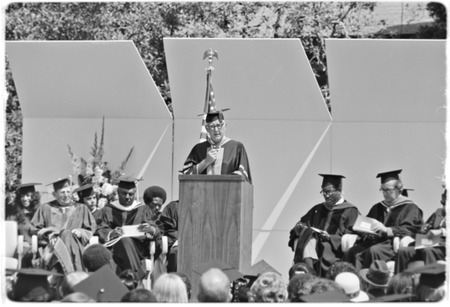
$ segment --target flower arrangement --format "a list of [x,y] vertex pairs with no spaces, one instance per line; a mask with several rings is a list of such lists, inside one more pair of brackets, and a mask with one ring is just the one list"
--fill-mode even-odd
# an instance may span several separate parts
[[98,141],[97,131],[95,132],[94,139],[94,143],[91,149],[90,156],[86,159],[75,154],[69,144],[68,149],[73,169],[73,173],[77,174],[78,182],[80,186],[90,183],[94,183],[94,190],[99,193],[103,194],[105,196],[111,195],[114,191],[113,185],[117,184],[118,178],[124,174],[125,167],[131,156],[134,149],[134,147],[132,147],[118,169],[112,172],[108,166],[108,162],[104,161],[103,162],[104,148],[105,119],[103,116],[102,123],[102,127],[100,141]]

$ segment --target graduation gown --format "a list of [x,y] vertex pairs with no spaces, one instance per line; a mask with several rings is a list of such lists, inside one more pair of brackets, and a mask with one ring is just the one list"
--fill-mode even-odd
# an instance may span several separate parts
[[[384,233],[378,240],[378,242],[368,247],[355,246],[351,248],[349,252],[356,255],[355,264],[357,270],[364,268],[369,268],[371,264],[374,260],[390,261],[395,255],[392,244],[394,237],[398,237],[401,239],[406,236],[414,237],[416,233],[420,231],[423,221],[423,217],[422,210],[411,200],[401,195],[400,195],[389,209],[383,223],[387,227],[392,229],[393,237],[389,237]],[[380,206],[380,204],[375,204],[375,206]]]
[[[251,184],[251,176],[248,157],[244,146],[241,142],[229,139],[220,146],[223,148],[223,156],[221,166],[220,174],[231,174],[236,171],[240,170]],[[196,174],[196,165],[206,158],[207,152],[213,146],[207,141],[197,144],[193,147],[186,160],[183,167],[183,173],[188,174]],[[207,170],[205,170],[200,174],[207,174]]]
[[[22,235],[24,240],[23,249],[23,256],[22,260],[21,267],[22,268],[32,267],[32,261],[33,255],[31,252],[32,237],[33,233],[33,228],[31,222],[35,212],[35,210],[30,211],[26,208],[22,208],[20,207],[12,214],[6,217],[6,221],[13,221],[17,222],[18,230],[18,235]],[[15,257],[18,256],[16,251]]]
[[[147,223],[155,227],[156,231],[154,238],[159,237],[160,231],[152,211],[148,206],[142,203],[136,204],[132,210],[127,211],[115,206],[115,202],[105,206],[102,210],[101,222],[98,227],[97,234],[102,243],[109,241],[111,232],[117,227],[121,227],[125,225],[135,225]],[[141,261],[146,258],[149,258],[150,254],[149,248],[150,244],[150,240],[146,238],[142,238],[122,237],[118,242],[111,246],[111,250],[113,255],[113,259],[117,265],[117,269],[116,273],[119,274],[124,270],[131,269],[141,280],[145,275],[145,270],[142,265]]]
[[[351,233],[351,228],[354,224],[359,213],[358,208],[345,200],[343,203],[336,205],[329,210],[323,203],[317,204],[305,214],[290,232],[290,237],[288,245],[294,250],[294,243],[295,239],[299,238],[297,246],[294,256],[294,264],[303,260],[303,253],[307,243],[312,237],[316,237],[318,242],[316,250],[320,260],[321,275],[324,275],[331,265],[342,257],[341,242],[342,235]],[[312,227],[327,231],[330,236],[329,240],[324,240],[314,231],[309,227]]]
[[163,235],[168,237],[168,241],[169,251],[167,257],[168,264],[167,265],[167,272],[177,272],[177,257],[178,247],[173,245],[178,239],[178,221],[179,201],[177,200],[169,203],[164,209],[161,214],[159,218],[160,223],[163,230]]
[[[446,256],[446,248],[445,244],[437,246],[424,248],[415,250],[414,243],[412,243],[411,246],[404,247],[399,249],[396,258],[396,263],[395,273],[403,272],[407,268],[409,263],[413,261],[424,261],[425,266],[426,265],[434,263],[439,260],[445,260]],[[446,229],[446,217],[445,208],[439,208],[428,218],[421,232],[425,234],[432,229]],[[444,240],[445,243],[445,236],[441,236]]]
[[[94,218],[85,204],[73,203],[68,206],[61,206],[56,200],[49,203],[43,204],[38,208],[31,222],[33,229],[33,234],[37,234],[41,229],[50,228],[56,229],[59,233],[59,237],[63,244],[58,243],[55,247],[54,254],[58,259],[64,271],[68,273],[73,270],[77,271],[84,270],[82,262],[82,254],[84,251],[84,247],[89,241],[96,229],[97,225]],[[45,235],[38,237],[39,245],[48,245],[48,240]],[[77,228],[81,233],[80,239],[71,231]],[[56,262],[51,261],[52,265]]]

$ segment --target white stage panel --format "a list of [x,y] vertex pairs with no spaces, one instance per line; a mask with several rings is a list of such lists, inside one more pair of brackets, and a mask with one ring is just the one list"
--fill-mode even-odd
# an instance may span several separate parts
[[209,47],[218,52],[218,60],[214,58],[212,80],[216,101],[219,108],[232,108],[226,114],[227,119],[261,119],[266,120],[277,119],[300,120],[330,120],[328,111],[304,50],[299,39],[201,39],[165,38],[164,43],[171,91],[176,119],[185,118],[196,118],[196,115],[203,112],[206,88],[206,68],[208,64],[207,59],[203,60],[203,54]]

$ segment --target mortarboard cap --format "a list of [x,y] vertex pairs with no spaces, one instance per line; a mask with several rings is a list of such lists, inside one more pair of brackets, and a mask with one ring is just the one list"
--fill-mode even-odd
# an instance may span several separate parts
[[110,268],[109,265],[106,265],[96,271],[90,276],[74,286],[74,291],[84,293],[90,297],[98,302],[120,302],[123,296],[129,292],[127,288],[117,276]]
[[300,296],[299,300],[307,303],[312,302],[350,302],[350,298],[344,293],[336,290],[330,290],[332,291],[327,291],[323,292]]
[[408,191],[414,191],[414,189],[407,188],[403,188],[402,192],[401,193],[403,196],[408,197],[409,195],[408,196]]
[[50,287],[49,285],[48,276],[53,275],[61,275],[54,272],[49,271],[41,269],[27,268],[16,270],[17,274],[17,277],[13,287],[13,295],[16,300],[20,300],[25,297],[28,296],[33,292],[35,294],[43,292],[49,291]]
[[445,282],[446,276],[446,265],[439,263],[434,263],[428,265],[407,269],[406,272],[416,273],[420,273],[419,285],[424,285],[428,286],[432,288],[436,288],[440,286]]
[[376,178],[381,178],[381,182],[382,184],[390,180],[400,180],[399,174],[402,172],[402,169],[398,169],[400,170],[396,170],[380,173],[377,174]]
[[53,188],[55,192],[67,186],[70,186],[70,180],[68,178],[64,178],[62,179],[58,179],[58,180],[53,182],[47,185],[53,185]]
[[118,187],[121,188],[129,190],[135,188],[136,188],[136,181],[139,181],[135,178],[130,177],[122,176],[124,177],[120,177],[119,180]]
[[323,187],[324,187],[330,184],[332,185],[337,189],[342,189],[342,179],[346,177],[342,175],[324,174],[318,174],[323,177],[322,186]]
[[18,188],[18,193],[21,195],[29,193],[34,193],[36,191],[35,187],[36,185],[40,185],[40,183],[23,183],[25,184],[20,184]]
[[216,110],[212,110],[207,113],[206,114],[205,122],[208,123],[209,123],[215,120],[223,121],[224,119],[223,111],[224,112],[230,109],[228,108],[226,109]]
[[95,193],[94,188],[93,190],[94,184],[90,183],[82,186],[74,190],[78,195],[80,199],[80,201],[83,201],[84,198],[94,195]]
[[233,267],[222,262],[222,261],[214,259],[208,262],[197,265],[194,267],[193,271],[200,275],[200,276],[211,268],[216,268],[222,270],[228,278],[231,283],[233,281],[244,276],[241,272],[238,271]]

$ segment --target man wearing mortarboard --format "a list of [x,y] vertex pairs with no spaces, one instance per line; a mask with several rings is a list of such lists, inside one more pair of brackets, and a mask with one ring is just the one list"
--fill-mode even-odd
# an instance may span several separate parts
[[395,236],[401,239],[408,236],[413,238],[416,233],[420,231],[423,220],[422,210],[410,199],[402,195],[403,185],[399,175],[402,170],[396,170],[377,174],[376,178],[380,178],[381,182],[380,191],[383,195],[384,200],[372,206],[367,216],[374,219],[378,222],[372,226],[371,230],[378,234],[369,236],[362,242],[358,242],[345,254],[345,260],[355,264],[355,267],[359,270],[367,268],[376,260],[382,260],[386,262],[392,259],[395,255],[393,248],[393,240]]
[[[425,265],[433,264],[440,260],[445,262],[446,256],[446,213],[445,209],[447,190],[445,189],[441,196],[441,203],[443,207],[438,209],[427,219],[420,232],[422,234],[426,234],[426,241],[430,240],[432,242],[438,242],[431,246],[418,249],[415,248],[415,244],[409,244],[413,246],[400,247],[397,253],[395,262],[396,268],[395,267],[396,273],[401,272],[410,267],[407,265],[414,261],[423,261]],[[420,239],[415,238],[416,241]]]
[[294,227],[290,232],[289,245],[294,252],[294,263],[300,262],[304,262],[315,268],[319,276],[325,276],[330,266],[342,258],[341,239],[344,234],[351,233],[351,228],[354,224],[359,213],[357,207],[345,200],[342,194],[342,179],[346,177],[341,175],[323,174],[318,174],[323,177],[321,194],[323,195],[325,201],[316,205],[307,212]]
[[[135,273],[139,280],[143,279],[146,271],[141,262],[144,258],[149,258],[149,251],[150,239],[156,240],[160,234],[160,230],[155,221],[156,217],[149,206],[136,200],[136,179],[128,177],[120,177],[118,185],[118,200],[112,202],[106,205],[102,210],[102,221],[99,225],[97,233],[102,243],[112,246],[113,259],[117,265],[117,269],[116,273],[119,274],[123,271],[129,269]],[[129,226],[131,225],[138,225],[138,231],[144,236],[128,236],[124,235],[124,226]],[[158,255],[154,255],[156,260]]]
[[82,262],[82,254],[91,237],[96,230],[97,226],[94,218],[90,212],[89,208],[83,204],[73,202],[72,195],[72,187],[68,178],[64,178],[52,183],[54,191],[53,193],[55,200],[40,206],[37,211],[32,220],[32,224],[34,231],[38,236],[39,245],[44,248],[44,262],[48,269],[55,269],[61,273],[68,273],[78,270],[84,270]]
[[193,147],[184,164],[182,172],[185,174],[238,174],[244,176],[247,181],[251,182],[251,176],[248,157],[244,145],[240,142],[229,138],[225,136],[226,124],[223,113],[224,110],[220,110],[213,108],[206,114],[206,122],[207,140],[197,144]]

